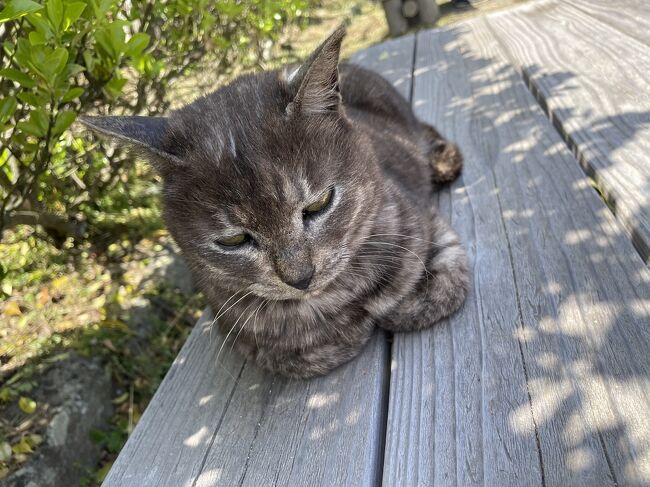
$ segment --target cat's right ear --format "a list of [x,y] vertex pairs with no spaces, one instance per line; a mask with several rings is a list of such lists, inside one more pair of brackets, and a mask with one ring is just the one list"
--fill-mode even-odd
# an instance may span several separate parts
[[341,24],[310,56],[303,64],[292,72],[285,72],[285,78],[291,90],[295,93],[293,99],[286,108],[286,112],[289,116],[299,112],[308,114],[329,112],[338,110],[342,101],[339,86],[339,78],[338,65],[342,40],[346,34],[345,26]]
[[167,118],[163,117],[123,116],[83,116],[78,118],[79,122],[95,132],[115,139],[119,143],[131,146],[143,153],[159,172],[165,172],[176,166],[184,165],[182,161],[175,155],[170,153],[164,149],[163,143],[169,128],[169,122]]

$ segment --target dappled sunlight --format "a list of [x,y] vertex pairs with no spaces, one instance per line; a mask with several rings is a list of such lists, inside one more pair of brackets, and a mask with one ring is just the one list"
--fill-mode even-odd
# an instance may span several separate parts
[[[424,354],[423,377],[411,380],[403,365],[418,371],[417,356],[404,352],[414,346],[410,338],[397,337],[399,350],[409,360],[392,363],[393,387],[410,387],[413,380],[437,399],[430,426],[403,441],[424,445],[435,444],[434,452],[451,447],[458,463],[474,458],[474,449],[483,447],[484,469],[509,468],[513,463],[538,463],[548,481],[587,481],[615,475],[620,485],[644,485],[650,482],[650,419],[646,413],[649,407],[650,371],[650,275],[626,233],[595,189],[583,161],[578,161],[522,81],[521,75],[502,59],[498,44],[479,27],[476,35],[464,26],[441,33],[419,35],[413,106],[419,118],[435,125],[443,134],[459,144],[466,160],[462,177],[438,196],[442,213],[450,220],[470,254],[474,276],[473,288],[464,307],[448,321],[425,333],[421,340],[434,348]],[[608,155],[612,156],[629,141],[609,135],[626,121],[640,119],[627,135],[636,140],[649,115],[631,112],[593,120],[592,133],[595,140],[609,140]],[[569,71],[551,74],[563,96],[570,96],[579,86]],[[401,431],[411,426],[413,410],[399,405]],[[446,348],[435,336],[451,336],[451,351]],[[445,410],[452,409],[454,426],[444,427],[438,421],[450,421]],[[394,459],[400,466],[420,458]],[[526,66],[528,75],[537,75],[538,67]],[[642,218],[648,207],[638,207],[635,214]],[[539,459],[528,455],[538,449]],[[467,423],[479,430],[466,430]],[[588,147],[590,139],[579,141]]]
[[204,471],[200,473],[194,482],[187,482],[185,485],[188,487],[212,487],[218,484],[221,478],[222,469],[210,469]]
[[204,443],[205,440],[210,436],[209,431],[206,426],[202,426],[196,433],[190,436],[183,441],[184,445],[189,447],[194,448]]
[[329,394],[315,394],[310,396],[307,401],[307,408],[314,409],[321,408],[325,406],[330,405],[339,399],[339,393],[331,393]]

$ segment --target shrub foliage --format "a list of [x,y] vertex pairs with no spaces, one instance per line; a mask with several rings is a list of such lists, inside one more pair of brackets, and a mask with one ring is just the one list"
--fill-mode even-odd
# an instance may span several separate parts
[[260,60],[286,24],[300,19],[313,0],[8,0],[0,4],[0,232],[26,224],[56,245],[93,236],[103,221],[135,211],[146,211],[148,191],[137,191],[136,177],[143,178],[142,169],[121,150],[115,150],[103,141],[74,133],[71,127],[79,113],[159,115],[169,108],[168,88],[173,80],[200,66],[205,58],[210,58],[209,69],[219,73],[240,65],[253,65]]

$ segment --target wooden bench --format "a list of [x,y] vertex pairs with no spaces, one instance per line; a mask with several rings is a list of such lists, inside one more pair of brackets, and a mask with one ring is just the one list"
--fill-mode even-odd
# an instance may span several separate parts
[[[466,163],[462,178],[438,194],[439,209],[460,233],[472,260],[473,288],[465,307],[448,320],[424,332],[390,337],[379,331],[359,357],[325,377],[307,381],[291,381],[267,375],[226,347],[215,362],[223,338],[210,330],[213,314],[206,310],[109,473],[104,487],[178,487],[294,485],[389,486],[555,486],[650,485],[650,272],[644,262],[649,255],[650,139],[650,57],[649,40],[650,6],[643,0],[543,0],[449,28],[406,36],[357,53],[352,61],[375,70],[389,79],[412,104],[417,114],[461,146]],[[593,176],[614,211],[601,199],[586,174]]]

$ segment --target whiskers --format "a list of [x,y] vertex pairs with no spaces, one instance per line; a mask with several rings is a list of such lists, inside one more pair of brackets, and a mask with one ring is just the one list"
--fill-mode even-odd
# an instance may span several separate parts
[[354,255],[358,260],[363,259],[367,259],[357,264],[364,267],[371,266],[377,266],[398,271],[405,268],[405,258],[415,258],[422,267],[427,283],[427,287],[429,284],[429,276],[433,277],[422,258],[413,250],[403,245],[383,240],[371,240],[377,237],[393,237],[408,238],[428,244],[427,246],[441,246],[433,242],[417,237],[395,233],[385,233],[383,234],[372,234],[363,238],[360,244],[360,250]]
[[[244,306],[243,309],[223,339],[214,361],[219,365],[219,359],[226,344],[234,331],[238,330],[231,344],[230,352],[232,352],[237,341],[249,322],[252,326],[253,335],[255,339],[256,347],[259,348],[259,344],[257,336],[257,320],[260,313],[274,299],[262,298],[259,303],[254,300]],[[213,319],[211,327],[213,327],[217,320],[226,314],[245,298],[250,295],[253,291],[249,291],[226,308],[226,306],[241,290],[231,296],[222,306]],[[246,319],[242,320],[246,314]],[[238,327],[240,321],[242,324]]]

